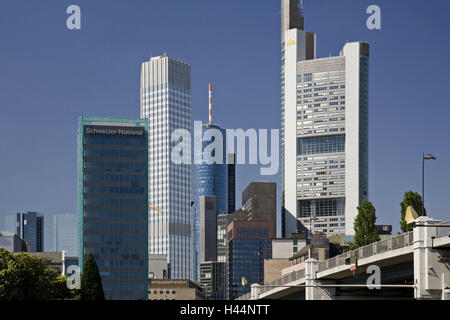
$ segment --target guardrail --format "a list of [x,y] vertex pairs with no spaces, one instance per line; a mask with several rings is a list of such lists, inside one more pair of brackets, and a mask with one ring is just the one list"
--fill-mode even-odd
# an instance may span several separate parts
[[[323,261],[320,261],[318,265],[318,272],[320,272],[333,268],[345,265],[349,265],[354,263],[359,259],[366,258],[385,252],[412,245],[413,243],[413,231],[397,235],[389,238],[348,252]],[[261,286],[260,291],[260,295],[274,289],[274,286],[281,286],[304,278],[306,270],[302,269],[288,274],[277,280]],[[248,300],[252,297],[250,292],[237,298],[236,300]]]
[[320,261],[318,265],[318,272],[320,272],[333,268],[345,265],[349,265],[355,263],[359,259],[367,258],[378,254],[407,246],[412,245],[413,241],[413,231],[405,233],[399,235],[393,236],[387,239],[365,246],[359,248],[348,252],[323,261]]
[[441,237],[446,236],[450,233],[450,227],[446,226],[442,227],[438,225],[443,224],[448,225],[450,224],[450,220],[443,222],[438,224],[437,227],[437,237]]

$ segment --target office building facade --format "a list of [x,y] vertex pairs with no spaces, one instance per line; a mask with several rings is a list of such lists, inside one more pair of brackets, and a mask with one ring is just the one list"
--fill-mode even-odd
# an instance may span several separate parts
[[228,262],[227,271],[228,299],[232,300],[250,291],[250,285],[256,283],[262,284],[264,280],[264,259],[272,259],[272,240],[273,236],[272,232],[273,228],[271,222],[241,221],[232,221],[228,226]]
[[27,212],[25,213],[19,213],[5,217],[5,229],[9,232],[15,234],[20,238],[24,240],[29,244],[31,252],[44,252],[44,217],[40,214],[36,212]]
[[[227,154],[226,149],[226,131],[217,125],[211,124],[202,124],[201,136],[194,135],[194,141],[195,145],[194,152],[194,163],[192,167],[192,198],[193,204],[192,208],[193,216],[193,258],[194,280],[198,281],[198,274],[199,270],[201,249],[200,248],[200,198],[203,196],[216,196],[217,200],[216,213],[232,213],[235,209],[235,154]],[[209,163],[207,159],[203,159],[203,151],[215,140],[203,138],[216,133],[223,137],[220,163]],[[212,157],[219,157],[213,153]]]
[[221,214],[217,215],[217,238],[216,243],[217,247],[216,251],[217,257],[217,262],[227,262],[228,256],[227,251],[228,253],[228,243],[227,239],[228,233],[228,225],[237,218],[235,213],[232,214],[224,213]]
[[200,244],[199,249],[200,254],[199,257],[199,262],[214,261],[217,259],[217,237],[216,233],[217,227],[217,208],[218,198],[215,196],[200,196],[200,222],[199,229],[200,233],[199,244]]
[[187,279],[174,279],[166,280],[154,279],[150,279],[148,287],[148,300],[206,300],[207,298],[204,289],[195,282]]
[[11,252],[25,252],[30,251],[30,248],[28,244],[23,239],[19,238],[16,234],[5,231],[0,231],[0,248],[3,248]]
[[149,254],[166,254],[171,268],[171,276],[175,279],[192,279],[193,271],[191,254],[192,248],[191,193],[190,164],[176,164],[171,161],[171,151],[175,143],[171,141],[171,136],[175,129],[183,129],[190,132],[191,110],[191,86],[190,65],[162,54],[162,56],[154,57],[142,64],[141,73],[141,96],[140,117],[148,119],[149,131],[148,139],[149,201]]
[[148,190],[147,186],[148,166],[147,134],[148,126],[147,120],[93,117],[80,117],[78,131],[78,180],[79,232],[78,236],[79,246],[79,263],[81,268],[90,251],[92,252],[99,268],[106,299],[134,300],[147,299],[148,291]]
[[227,271],[226,267],[227,265],[225,262],[211,261],[200,263],[200,282],[199,280],[200,285],[205,291],[206,296],[211,300],[226,300],[227,284],[227,277],[226,279]]
[[63,214],[61,215],[53,215],[53,247],[56,252],[60,252],[65,251],[67,256],[74,257],[78,257],[78,227],[77,229],[78,221],[78,214]]
[[276,183],[268,182],[252,182],[242,193],[242,209],[248,213],[248,221],[271,221],[273,224],[272,234],[276,237]]
[[328,234],[354,234],[353,223],[357,213],[357,206],[368,197],[368,79],[369,45],[363,42],[347,43],[340,52],[340,56],[316,59],[315,35],[304,31],[304,21],[301,1],[282,0],[282,72],[281,87],[282,139],[282,233],[285,238],[298,231],[309,229],[310,232],[322,231]]
[[149,279],[170,279],[170,265],[168,262],[167,255],[163,254],[160,255],[156,254],[151,254],[153,255],[149,255]]

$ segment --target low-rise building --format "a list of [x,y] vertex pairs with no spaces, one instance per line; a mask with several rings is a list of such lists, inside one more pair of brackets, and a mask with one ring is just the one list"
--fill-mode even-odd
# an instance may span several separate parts
[[42,259],[43,262],[49,267],[55,270],[59,273],[61,274],[65,274],[66,269],[65,252],[30,252],[30,254],[37,256]]
[[165,280],[161,279],[149,279],[149,288],[148,299],[151,300],[206,300],[206,295],[204,290],[196,283],[190,280],[186,279],[169,279]]
[[24,240],[20,238],[15,234],[8,232],[4,231],[0,231],[0,248],[3,248],[11,252],[28,252],[30,251],[30,247],[28,243]]
[[167,259],[167,255],[165,254],[149,254],[149,279],[169,279],[170,277],[170,266]]

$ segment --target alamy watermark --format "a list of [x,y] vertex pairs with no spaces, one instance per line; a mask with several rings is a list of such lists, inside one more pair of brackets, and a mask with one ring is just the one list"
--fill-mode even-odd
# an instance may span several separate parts
[[366,25],[369,30],[373,30],[375,29],[380,30],[381,28],[381,8],[377,5],[370,5],[367,9],[366,13],[370,15],[366,21]]
[[[222,131],[214,127],[202,129],[202,121],[194,121],[194,139],[192,139],[190,131],[186,129],[177,129],[172,132],[170,141],[174,145],[170,151],[172,163],[179,165],[184,164],[192,164],[191,150],[192,148],[192,140],[194,140],[194,159],[193,164],[243,164],[260,165],[260,175],[274,175],[278,173],[279,169],[280,148],[279,147],[279,129],[257,129],[250,128],[245,131],[242,129],[226,129],[225,137]],[[236,157],[235,163],[226,155],[235,153]],[[270,144],[270,153],[269,150],[269,142]]]
[[66,21],[66,25],[67,29],[72,30],[80,30],[81,28],[81,8],[77,5],[70,5],[69,7],[68,5],[66,12],[69,16]]

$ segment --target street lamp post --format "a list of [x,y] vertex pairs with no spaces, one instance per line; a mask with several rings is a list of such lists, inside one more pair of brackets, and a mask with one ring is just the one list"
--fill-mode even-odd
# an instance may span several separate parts
[[424,170],[424,166],[425,160],[437,160],[435,159],[437,158],[430,154],[425,155],[425,153],[423,153],[422,160],[422,212],[421,214],[423,217],[424,213],[424,178],[425,180],[424,175],[425,171]]

